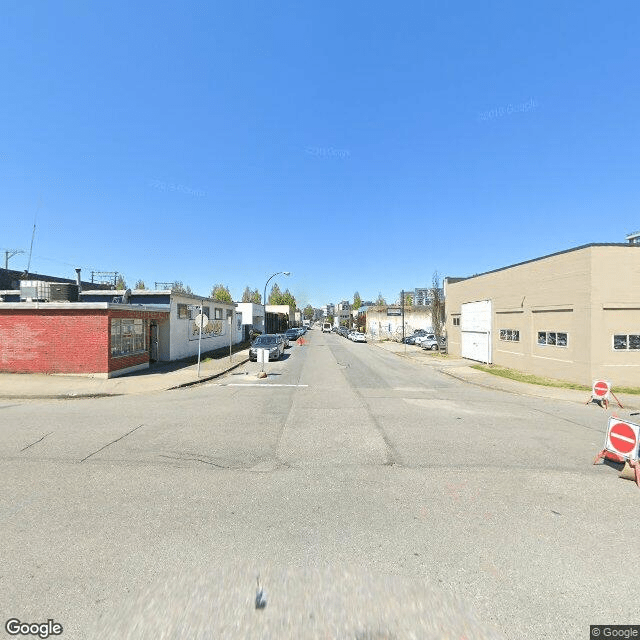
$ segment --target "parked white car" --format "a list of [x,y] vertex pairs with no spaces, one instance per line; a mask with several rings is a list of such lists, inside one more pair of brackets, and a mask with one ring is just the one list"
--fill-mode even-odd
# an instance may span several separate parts
[[[436,338],[433,334],[424,338],[420,344],[422,349],[435,351],[440,349]],[[441,345],[443,348],[446,343],[446,339],[443,337],[441,337]]]
[[364,333],[358,332],[354,332],[349,335],[349,338],[354,342],[367,342],[366,336]]
[[435,334],[431,333],[427,333],[429,334],[417,336],[415,339],[414,344],[418,346],[421,346],[424,341],[435,341]]

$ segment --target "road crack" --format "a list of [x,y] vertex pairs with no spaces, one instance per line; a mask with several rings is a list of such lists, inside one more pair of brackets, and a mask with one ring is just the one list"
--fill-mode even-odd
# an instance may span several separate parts
[[46,434],[39,439],[32,443],[26,446],[22,449],[20,451],[22,452],[40,442],[53,433],[54,432],[51,432]]
[[99,449],[90,454],[81,460],[80,459],[80,463],[84,462],[84,461],[110,446],[130,435],[144,425],[139,425],[130,431],[124,434],[118,438],[108,443]]

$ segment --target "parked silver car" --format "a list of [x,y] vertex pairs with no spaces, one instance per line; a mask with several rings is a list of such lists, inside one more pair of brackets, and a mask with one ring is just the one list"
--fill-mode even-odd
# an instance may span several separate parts
[[[420,345],[422,349],[435,351],[440,349],[435,334],[430,334],[422,339]],[[446,339],[441,336],[440,345],[444,347],[446,343]]]
[[257,361],[257,350],[261,348],[269,350],[269,360],[279,360],[284,353],[284,343],[281,337],[275,334],[265,334],[257,337],[252,344],[249,350],[249,357],[250,361]]

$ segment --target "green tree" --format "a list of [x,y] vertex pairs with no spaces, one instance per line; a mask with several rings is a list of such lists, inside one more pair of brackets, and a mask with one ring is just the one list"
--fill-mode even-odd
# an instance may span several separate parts
[[226,303],[232,303],[233,299],[230,292],[228,287],[222,284],[214,284],[212,288],[211,294],[211,298],[219,302]]
[[413,298],[412,294],[405,293],[404,298],[404,305],[407,306],[413,306]]
[[145,290],[146,288],[145,284],[143,280],[140,279],[136,282],[135,289],[141,290]]
[[282,300],[280,304],[288,305],[294,309],[297,307],[296,299],[287,288],[282,295]]
[[125,280],[123,276],[119,274],[116,283],[116,289],[118,290],[122,290],[127,289],[127,285]]
[[309,304],[304,308],[303,314],[305,319],[310,319],[314,317],[314,311],[313,307]]
[[242,295],[242,299],[240,300],[244,303],[247,303],[252,302],[252,293],[253,293],[249,287],[247,285]]
[[362,306],[362,302],[361,297],[358,291],[357,290],[354,294],[353,301],[353,307],[356,311],[357,310]]
[[386,306],[386,301],[381,292],[380,291],[378,297],[376,301],[376,305],[381,306]]
[[250,302],[252,302],[255,304],[262,304],[262,295],[257,288],[252,291]]
[[282,299],[283,295],[277,283],[276,282],[273,286],[269,295],[267,304],[272,305],[278,305],[283,304]]

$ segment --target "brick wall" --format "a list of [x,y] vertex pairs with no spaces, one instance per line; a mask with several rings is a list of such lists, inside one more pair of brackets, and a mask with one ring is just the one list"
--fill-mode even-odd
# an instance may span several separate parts
[[109,334],[108,355],[109,353],[108,368],[109,372],[117,371],[149,362],[149,322],[152,318],[158,320],[167,318],[168,313],[147,311],[110,310],[108,314],[110,328],[110,320],[117,318],[141,318],[146,320],[147,326],[145,331],[147,343],[146,342],[147,349],[144,353],[133,355],[111,357],[110,332],[109,328]]
[[42,309],[0,309],[0,371],[28,373],[108,373],[149,362],[149,351],[135,355],[110,358],[110,318],[166,319],[168,313],[136,310],[64,309]]
[[15,372],[64,373],[104,373],[108,372],[109,338],[109,328],[107,312],[96,310],[0,310],[0,371]]

